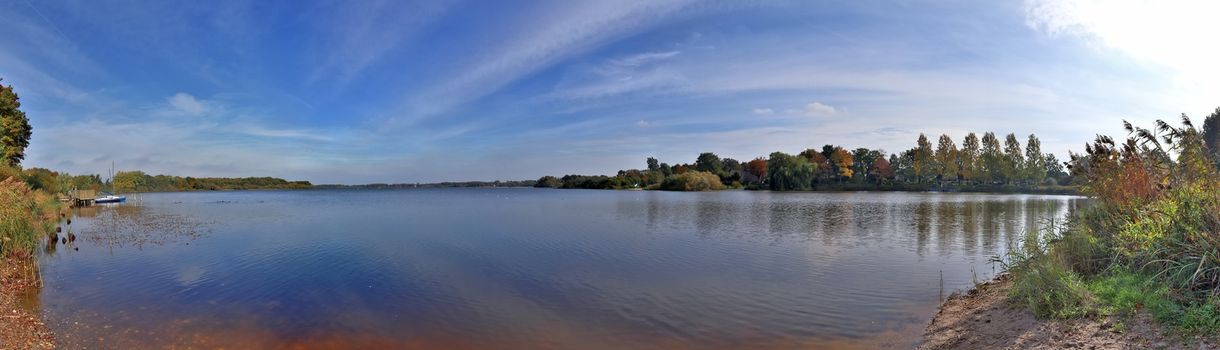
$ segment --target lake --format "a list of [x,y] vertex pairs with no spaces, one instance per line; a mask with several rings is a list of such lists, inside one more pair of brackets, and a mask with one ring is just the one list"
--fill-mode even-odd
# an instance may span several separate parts
[[608,348],[890,348],[916,345],[943,296],[989,278],[1000,268],[989,260],[1021,245],[1026,233],[1083,205],[1081,197],[944,193],[784,193],[733,191],[702,193],[491,188],[483,189],[339,190],[165,193],[135,195],[123,205],[80,209],[69,227],[79,238],[73,243],[45,247],[40,261],[46,286],[28,302],[41,308],[62,346],[72,348],[226,347],[247,348]]

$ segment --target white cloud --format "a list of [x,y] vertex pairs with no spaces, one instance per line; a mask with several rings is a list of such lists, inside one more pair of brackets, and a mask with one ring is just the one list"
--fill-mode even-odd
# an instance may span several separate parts
[[612,64],[620,66],[632,67],[636,67],[655,62],[667,60],[679,54],[679,51],[669,51],[667,52],[648,52],[611,60]]
[[[680,13],[696,2],[689,0],[660,0],[643,2],[599,1],[574,3],[548,7],[528,15],[530,21],[511,31],[512,35],[501,40],[504,45],[492,46],[472,56],[474,64],[462,68],[454,78],[422,94],[415,94],[413,118],[432,116],[444,112],[457,105],[486,96],[523,77],[553,65],[576,54],[592,49],[612,40],[653,26]],[[658,59],[656,55],[646,59]]]
[[752,113],[756,115],[772,115],[775,113],[773,109],[769,108],[756,108],[752,110]]
[[815,101],[807,104],[803,109],[799,110],[794,110],[799,114],[807,116],[823,116],[832,115],[838,113],[835,107],[818,102]]
[[191,116],[199,116],[206,112],[208,108],[205,104],[189,94],[180,92],[167,99],[171,107],[176,111]]
[[448,1],[429,0],[425,1],[368,1],[357,4],[340,3],[332,15],[324,16],[328,20],[322,24],[328,32],[333,33],[332,37],[319,40],[325,45],[319,49],[325,56],[321,64],[308,80],[312,83],[325,80],[332,81],[339,87],[345,86],[367,69],[380,62],[395,49],[409,40],[446,13],[451,5]]
[[1168,68],[1174,73],[1174,84],[1179,90],[1180,108],[1187,108],[1190,112],[1206,111],[1215,106],[1215,98],[1220,95],[1220,53],[1220,47],[1210,44],[1216,41],[1215,14],[1220,13],[1220,2],[1212,1],[1076,0],[1026,0],[1026,25],[1054,37],[1069,36],[1083,38],[1092,46],[1101,50],[1116,50],[1146,64]]
[[639,127],[648,127],[650,124],[651,123],[645,120],[639,120],[636,122],[636,126]]

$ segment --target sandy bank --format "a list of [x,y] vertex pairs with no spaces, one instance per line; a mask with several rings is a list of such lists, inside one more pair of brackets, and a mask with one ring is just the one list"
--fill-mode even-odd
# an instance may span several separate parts
[[1011,283],[1005,274],[966,293],[952,295],[943,305],[925,332],[924,342],[918,349],[1158,349],[1218,349],[1220,345],[1214,339],[1186,338],[1166,336],[1164,330],[1145,314],[1137,315],[1131,319],[1117,320],[1107,317],[1072,320],[1039,320],[1028,310],[1013,306],[1008,297],[1008,293]]
[[37,287],[29,278],[23,277],[22,268],[26,264],[15,258],[6,258],[7,261],[0,262],[0,349],[51,349],[55,347],[54,339],[40,315],[26,309],[21,303],[21,296]]

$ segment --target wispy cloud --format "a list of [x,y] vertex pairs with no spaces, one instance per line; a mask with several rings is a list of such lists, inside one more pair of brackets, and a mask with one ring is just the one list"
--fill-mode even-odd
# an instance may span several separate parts
[[405,44],[443,16],[452,5],[452,1],[445,0],[408,1],[379,0],[356,3],[339,3],[323,10],[324,28],[329,34],[325,45],[319,49],[324,55],[322,62],[309,78],[310,83],[324,81],[342,89],[373,65],[384,62],[391,52]]
[[756,115],[771,115],[776,114],[774,110],[770,108],[756,108],[752,110],[752,113]]
[[816,101],[806,104],[802,109],[796,110],[789,110],[791,111],[805,116],[816,117],[827,116],[836,114],[837,112],[836,108]]
[[167,97],[167,102],[174,112],[179,112],[191,116],[199,116],[205,113],[208,109],[205,104],[189,94],[180,92],[168,98]]
[[502,40],[502,45],[485,48],[477,53],[474,66],[462,68],[457,76],[414,100],[413,116],[430,116],[444,112],[455,105],[471,101],[492,93],[517,80],[551,66],[560,61],[599,46],[608,41],[649,28],[673,16],[694,2],[689,0],[662,0],[658,1],[622,1],[564,2],[524,14],[530,20],[516,22],[515,34]]

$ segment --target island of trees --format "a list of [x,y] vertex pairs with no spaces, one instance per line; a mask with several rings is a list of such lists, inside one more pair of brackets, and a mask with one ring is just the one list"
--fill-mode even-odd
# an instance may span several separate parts
[[1073,193],[1072,178],[1053,153],[1042,153],[1040,140],[1033,133],[1026,138],[1024,148],[1016,135],[1010,133],[1001,140],[995,133],[987,132],[980,137],[975,133],[966,134],[959,147],[949,135],[940,135],[935,145],[923,133],[918,136],[915,147],[895,154],[888,154],[881,149],[858,148],[851,150],[837,145],[826,145],[818,149],[807,149],[794,155],[778,151],[746,162],[721,157],[711,152],[701,153],[693,163],[671,165],[650,157],[646,159],[646,168],[621,170],[614,176],[567,175],[562,177],[545,176],[536,181],[535,187],[599,189],[649,189],[691,191],[717,190],[727,188],[766,189],[778,191],[844,190],[917,190]]

